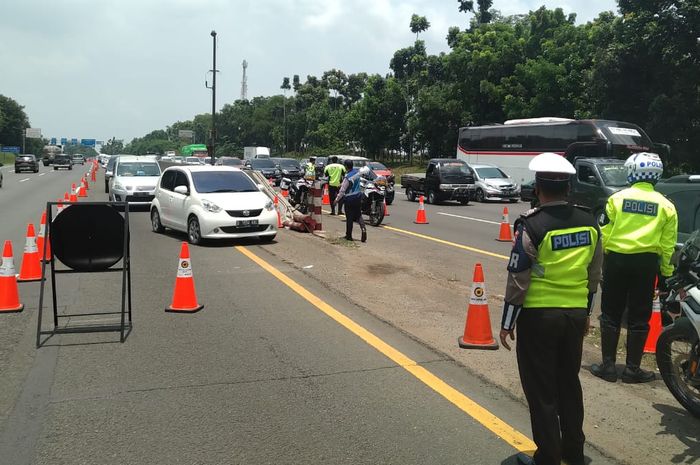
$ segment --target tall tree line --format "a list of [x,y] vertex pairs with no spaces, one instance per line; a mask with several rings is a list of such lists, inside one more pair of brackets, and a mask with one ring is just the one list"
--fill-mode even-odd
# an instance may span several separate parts
[[[645,129],[654,141],[671,144],[671,163],[683,169],[700,169],[700,41],[700,5],[697,0],[618,0],[619,14],[605,12],[589,23],[576,25],[574,15],[543,7],[524,15],[504,16],[491,8],[491,0],[457,0],[455,9],[465,13],[466,27],[456,25],[445,32],[450,52],[431,55],[419,35],[431,27],[428,18],[415,14],[407,26],[417,37],[414,43],[395,52],[389,63],[391,72],[386,75],[348,74],[333,68],[319,77],[280,76],[282,96],[258,97],[225,105],[217,116],[217,155],[237,155],[247,145],[269,145],[277,153],[292,152],[317,154],[358,152],[380,158],[450,156],[455,153],[458,127],[499,122],[507,119],[546,116],[612,119],[635,123]],[[197,115],[191,121],[178,122],[133,141],[124,149],[133,153],[178,147],[177,130],[193,129],[197,142],[206,142],[210,120],[209,115]]]
[[43,146],[46,141],[41,139],[27,139],[23,141],[23,136],[25,129],[31,127],[29,119],[25,111],[23,106],[13,99],[4,95],[0,94],[0,145],[5,146],[16,146],[22,148],[24,141],[25,145],[25,152],[41,155]]

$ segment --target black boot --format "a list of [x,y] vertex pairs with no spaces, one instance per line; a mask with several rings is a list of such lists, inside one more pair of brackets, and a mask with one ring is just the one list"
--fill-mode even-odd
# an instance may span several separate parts
[[601,340],[602,360],[602,364],[593,364],[591,367],[591,373],[595,376],[612,383],[617,382],[617,373],[615,365],[616,360],[617,346],[621,328],[601,322]]
[[641,369],[640,366],[644,347],[648,334],[648,330],[628,330],[627,337],[627,351],[626,366],[621,376],[623,383],[645,383],[655,380],[655,373]]
[[367,238],[367,232],[365,228],[362,228],[361,231],[361,242],[366,242]]

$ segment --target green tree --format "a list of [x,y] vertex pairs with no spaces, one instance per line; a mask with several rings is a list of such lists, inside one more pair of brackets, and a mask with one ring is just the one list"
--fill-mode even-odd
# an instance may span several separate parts
[[410,31],[416,34],[416,41],[420,33],[426,31],[430,27],[430,23],[425,16],[420,16],[414,13],[411,18],[410,25]]

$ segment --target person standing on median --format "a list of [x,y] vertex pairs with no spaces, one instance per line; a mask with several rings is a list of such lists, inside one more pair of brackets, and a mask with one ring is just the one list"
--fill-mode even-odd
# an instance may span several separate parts
[[[324,168],[324,175],[328,177],[329,193],[331,208],[331,215],[335,215],[335,209],[336,207],[335,200],[338,194],[343,177],[347,174],[345,167],[341,164],[338,163],[338,156],[332,156],[329,161],[331,162]],[[342,214],[342,205],[338,204],[338,214]]]
[[586,209],[567,203],[571,175],[575,174],[575,168],[562,156],[552,153],[543,153],[532,159],[528,168],[535,173],[535,192],[541,205],[523,214],[515,223],[515,239],[508,266],[508,277],[500,336],[501,344],[510,351],[508,340],[515,340],[514,332],[517,327],[516,353],[521,382],[529,407],[534,441],[537,447],[533,458],[521,453],[516,456],[519,464],[559,465],[562,459],[570,465],[583,465],[585,436],[583,432],[584,405],[579,375],[584,337],[587,333],[593,298],[600,281],[603,256],[599,228],[591,214]]
[[626,159],[627,179],[631,186],[610,196],[601,223],[604,250],[606,254],[602,289],[600,322],[602,363],[591,365],[591,373],[607,382],[616,382],[618,377],[615,362],[623,312],[627,307],[627,345],[626,366],[621,376],[624,383],[642,383],[654,380],[654,373],[640,368],[643,351],[649,329],[649,321],[652,311],[655,281],[659,273],[659,290],[665,291],[665,279],[673,274],[674,268],[670,263],[677,239],[678,219],[674,205],[661,194],[654,191],[654,184],[660,179],[663,172],[663,165],[658,155],[651,153],[637,153]]
[[361,229],[361,241],[366,243],[367,234],[363,216],[361,210],[362,193],[361,182],[361,178],[364,173],[362,170],[370,171],[366,166],[359,170],[353,168],[353,161],[349,159],[345,159],[343,163],[346,170],[348,171],[342,183],[339,191],[334,203],[339,204],[342,200],[345,206],[346,222],[346,230],[345,239],[349,241],[353,240],[352,236],[353,224],[356,220],[359,224]]

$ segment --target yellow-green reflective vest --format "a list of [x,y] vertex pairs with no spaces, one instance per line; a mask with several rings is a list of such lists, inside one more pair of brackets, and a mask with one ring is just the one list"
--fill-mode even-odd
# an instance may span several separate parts
[[537,262],[532,265],[530,286],[527,292],[523,307],[528,308],[587,308],[588,302],[588,267],[593,258],[599,235],[597,229],[593,226],[579,226],[570,228],[553,230],[547,232],[539,244]]
[[604,250],[624,254],[654,253],[660,256],[660,271],[663,276],[671,276],[673,272],[673,266],[670,262],[677,239],[678,220],[676,210],[673,204],[661,194],[655,191],[652,184],[644,182],[635,184],[631,187],[615,193],[608,199],[604,224],[601,229]]

